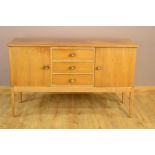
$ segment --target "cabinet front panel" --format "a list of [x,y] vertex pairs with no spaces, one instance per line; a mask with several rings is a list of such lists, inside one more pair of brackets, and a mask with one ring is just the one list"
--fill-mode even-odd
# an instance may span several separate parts
[[11,81],[12,85],[17,86],[50,86],[50,76],[51,78],[50,69],[50,49],[46,47],[11,47],[10,50],[10,57],[11,77]]
[[80,63],[74,62],[53,62],[52,65],[52,69],[53,73],[93,73],[94,69],[94,63],[84,62],[78,62]]
[[135,61],[136,49],[134,48],[96,48],[96,52],[95,77],[95,86],[103,87],[105,86],[118,87],[116,86],[125,87],[132,86],[134,81],[134,75]]

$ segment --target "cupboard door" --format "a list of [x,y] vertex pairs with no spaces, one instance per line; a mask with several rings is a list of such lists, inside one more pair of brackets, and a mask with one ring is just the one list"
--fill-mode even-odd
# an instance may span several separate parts
[[134,81],[134,74],[136,50],[135,48],[96,48],[96,52],[95,77],[95,86],[103,87],[105,86],[110,87],[108,86],[115,87],[125,87],[132,86]]
[[10,50],[10,59],[11,77],[11,81],[12,85],[17,86],[50,86],[50,48],[44,47],[11,47]]

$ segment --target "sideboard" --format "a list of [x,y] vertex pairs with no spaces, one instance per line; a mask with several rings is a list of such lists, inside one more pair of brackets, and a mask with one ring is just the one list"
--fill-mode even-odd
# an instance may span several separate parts
[[90,93],[113,92],[120,92],[122,95],[122,100],[124,100],[124,94],[128,94],[129,102],[128,101],[129,112],[129,116],[132,117],[134,94],[134,79],[136,56],[136,50],[138,46],[137,44],[128,39],[113,40],[91,39],[58,39],[36,38],[17,38],[8,43],[10,60],[11,92],[11,97],[12,113],[15,117],[16,103],[15,98],[15,94],[18,93],[22,96],[22,93],[27,92],[51,92],[58,93],[62,92],[66,93]]

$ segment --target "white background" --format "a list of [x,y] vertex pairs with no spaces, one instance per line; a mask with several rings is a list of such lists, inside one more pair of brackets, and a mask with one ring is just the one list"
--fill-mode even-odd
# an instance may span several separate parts
[[120,25],[133,26],[141,25],[154,26],[155,22],[154,0],[0,0],[0,24],[5,26],[8,25],[12,25],[36,26],[34,25],[47,26],[45,25],[54,26],[61,25],[65,26],[72,25],[78,26],[82,25],[101,26],[105,25],[108,26]]
[[53,155],[51,154],[57,155],[61,154],[70,155],[105,155],[109,154],[120,155],[155,155],[155,134],[154,130],[145,130],[147,129],[141,130],[114,130],[106,129],[108,130],[103,129],[97,130],[76,130],[78,129],[72,130],[60,129],[55,130],[50,129],[34,130],[16,130],[0,130],[0,150],[1,154],[26,155],[32,154],[43,155]]
[[[155,17],[154,0],[106,0],[108,1],[100,0],[51,0],[41,0],[43,1],[35,0],[0,0],[0,25],[3,26],[155,26]],[[33,130],[15,130],[11,129],[9,130],[0,130],[0,154],[12,154],[21,155],[36,154],[53,155],[57,154],[78,155],[84,154],[85,155],[115,154],[121,155],[136,154],[144,155],[142,154],[155,155],[155,131],[153,130],[104,130]]]

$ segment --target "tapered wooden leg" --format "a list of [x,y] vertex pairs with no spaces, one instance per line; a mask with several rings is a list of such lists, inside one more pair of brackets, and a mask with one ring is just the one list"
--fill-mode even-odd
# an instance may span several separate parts
[[14,118],[15,114],[15,94],[13,90],[11,90],[11,101],[12,111],[12,115]]
[[133,109],[134,105],[134,88],[132,88],[129,94],[129,117],[132,117],[133,115],[133,111],[134,107]]
[[125,94],[126,93],[122,92],[122,104],[125,104]]
[[20,103],[22,103],[23,99],[23,95],[21,91],[19,94],[20,99]]

